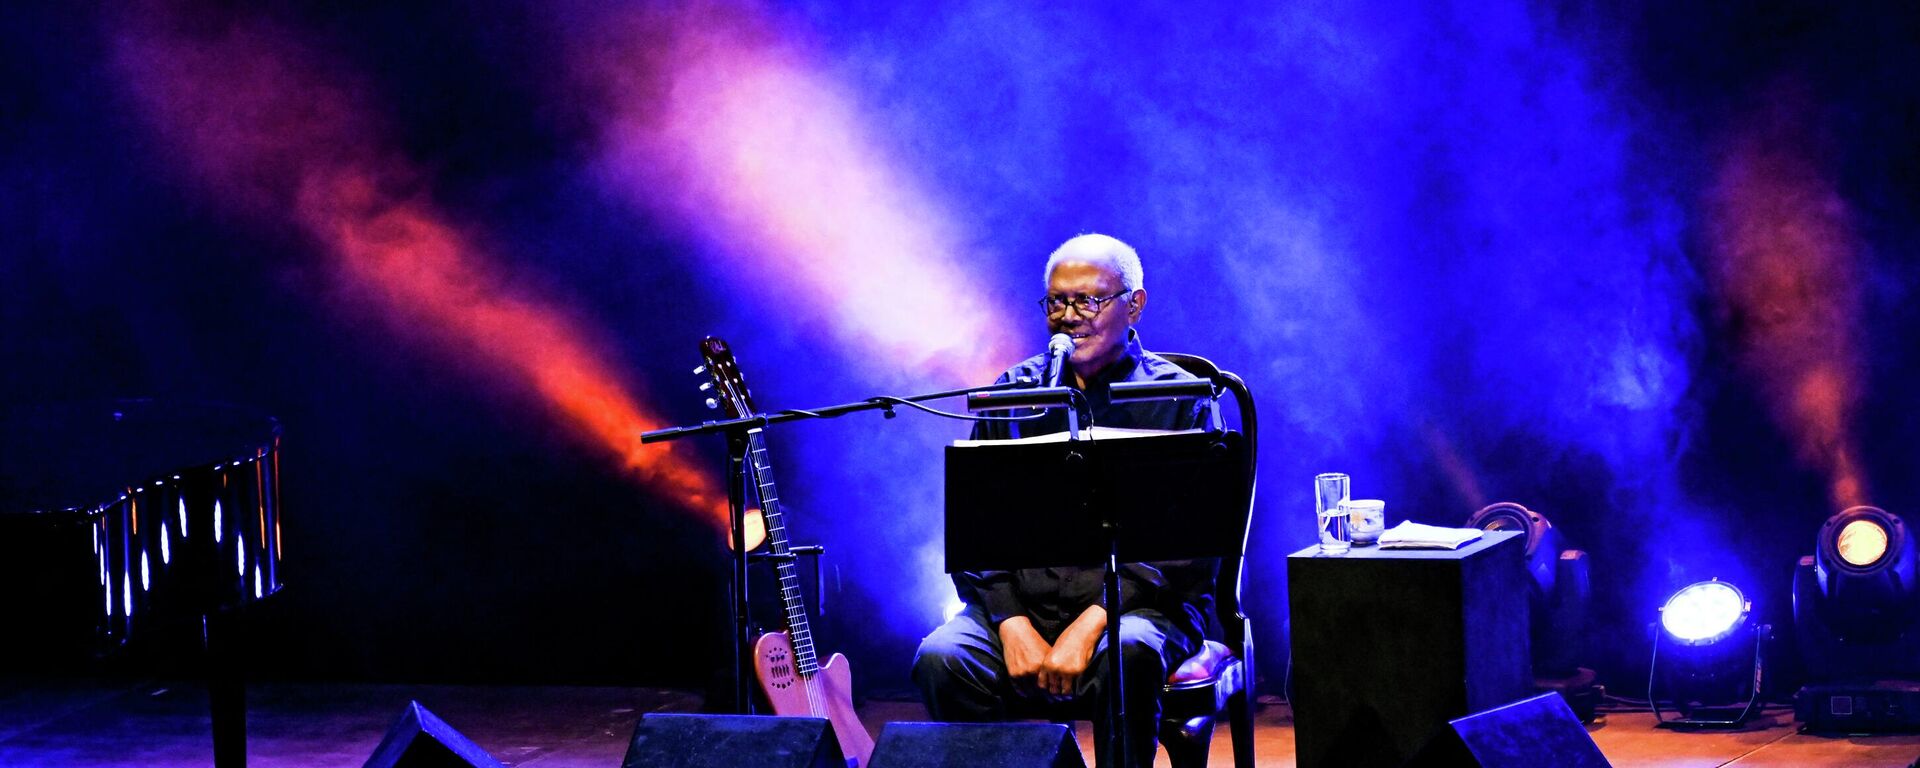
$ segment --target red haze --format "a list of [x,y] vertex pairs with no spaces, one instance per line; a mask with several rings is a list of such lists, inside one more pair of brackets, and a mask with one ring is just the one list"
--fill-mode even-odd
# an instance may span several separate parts
[[667,446],[639,446],[638,433],[663,424],[646,411],[596,351],[590,334],[556,306],[515,287],[467,233],[431,202],[421,173],[389,148],[357,82],[297,37],[266,24],[201,19],[163,12],[124,18],[116,30],[116,62],[135,101],[162,141],[160,145],[217,204],[257,219],[291,223],[327,259],[341,296],[356,309],[377,311],[398,332],[470,363],[473,370],[504,378],[533,392],[578,433],[598,444],[651,488],[717,524],[725,525],[725,495],[712,478]]
[[1852,426],[1861,387],[1858,251],[1846,206],[1818,159],[1819,144],[1804,123],[1808,99],[1788,86],[1727,141],[1709,197],[1711,262],[1710,273],[1718,300],[1739,334],[1741,366],[1759,379],[1760,387],[1776,418],[1796,444],[1800,459],[1830,476],[1829,495],[1835,510],[1866,503],[1867,492]]

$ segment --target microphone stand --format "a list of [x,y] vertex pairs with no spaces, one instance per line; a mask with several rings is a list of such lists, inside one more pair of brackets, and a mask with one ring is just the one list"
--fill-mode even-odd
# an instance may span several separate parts
[[749,611],[748,568],[750,560],[746,548],[746,470],[749,431],[770,425],[806,419],[831,418],[862,411],[881,410],[887,418],[895,417],[894,407],[902,402],[920,402],[1035,387],[1032,379],[1023,378],[1005,383],[935,392],[898,398],[876,398],[813,409],[791,410],[684,426],[672,427],[642,432],[641,443],[648,444],[669,441],[696,435],[725,434],[728,446],[729,539],[732,543],[729,595],[730,622],[735,638],[732,675],[733,709],[741,714],[751,714],[753,700],[751,661],[751,649],[755,639]]
[[646,444],[669,441],[693,435],[739,432],[743,435],[751,428],[802,420],[834,418],[851,413],[881,409],[891,418],[895,406],[902,402],[917,403],[981,393],[1033,388],[1036,384],[1032,379],[1022,378],[1010,382],[894,398],[876,398],[830,406],[806,409],[790,409],[740,418],[703,422],[697,425],[671,427],[647,431],[641,434],[641,443]]

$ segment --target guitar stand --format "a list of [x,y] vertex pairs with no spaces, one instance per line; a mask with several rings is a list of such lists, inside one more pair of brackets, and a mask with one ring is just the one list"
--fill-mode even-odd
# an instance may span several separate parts
[[749,567],[752,562],[797,562],[802,556],[814,559],[819,614],[825,615],[823,578],[818,566],[818,558],[824,554],[824,545],[789,546],[787,554],[747,551],[745,537],[747,457],[749,446],[748,432],[764,423],[764,419],[749,419],[726,430],[729,446],[729,513],[733,560],[729,589],[731,621],[734,631],[733,676],[734,711],[743,714],[754,714],[759,702],[751,668],[754,646],[760,634],[751,617]]
[[727,431],[728,453],[728,488],[731,552],[733,561],[729,581],[729,600],[730,622],[733,629],[733,709],[743,714],[752,714],[753,698],[748,667],[753,635],[748,603],[747,581],[749,558],[745,533],[745,481],[748,441],[745,429]]
[[[750,430],[802,419],[831,418],[862,411],[878,410],[892,418],[896,402],[916,403],[997,391],[1032,388],[1036,382],[1024,378],[1010,382],[895,398],[877,398],[831,406],[779,412],[647,431],[641,434],[642,445],[697,435],[720,433],[727,437],[728,457],[729,539],[732,543],[732,560],[729,578],[729,612],[735,647],[732,666],[734,711],[750,715],[754,699],[753,676],[749,669],[752,646],[757,638],[750,618],[747,587],[748,565],[755,556],[745,550],[745,528],[747,456]],[[824,550],[808,552],[806,547],[793,547],[794,555],[817,556]]]
[[760,634],[751,617],[749,566],[755,562],[796,562],[802,557],[813,558],[819,615],[826,614],[823,576],[819,568],[819,559],[824,553],[824,545],[789,546],[786,554],[747,551],[745,537],[746,490],[748,431],[759,426],[756,419],[727,431],[729,446],[729,502],[730,536],[734,561],[729,590],[731,622],[734,629],[733,678],[734,711],[743,714],[754,714],[759,702],[751,668],[754,646]]
[[[731,596],[735,616],[748,617],[740,625],[739,643],[734,658],[738,700],[737,711],[743,714],[754,714],[762,702],[754,685],[750,667],[754,644],[762,633],[759,626],[751,620],[749,591],[744,577],[737,581],[740,585]],[[791,545],[787,554],[758,551],[748,553],[747,563],[767,563],[796,562],[803,558],[811,559],[815,572],[815,594],[814,613],[819,616],[827,615],[823,575],[819,566],[819,558],[824,555],[824,545]]]
[[754,562],[796,562],[803,557],[808,558],[815,572],[815,597],[812,603],[815,616],[827,616],[827,610],[825,601],[824,578],[819,566],[820,559],[825,549],[823,545],[793,545],[788,548],[788,553],[784,554],[757,551],[749,554],[750,560]]

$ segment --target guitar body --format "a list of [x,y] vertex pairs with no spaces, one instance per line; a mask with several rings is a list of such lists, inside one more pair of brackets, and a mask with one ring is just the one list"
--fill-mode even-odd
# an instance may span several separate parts
[[777,631],[764,634],[755,642],[754,655],[756,676],[776,715],[822,717],[828,719],[850,765],[859,768],[867,766],[874,743],[857,716],[851,700],[851,668],[842,654],[834,653],[810,678],[798,674],[795,664],[795,652],[788,632]]

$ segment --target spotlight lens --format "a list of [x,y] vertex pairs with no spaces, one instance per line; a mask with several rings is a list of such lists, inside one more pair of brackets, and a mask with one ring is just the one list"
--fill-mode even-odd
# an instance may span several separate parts
[[1688,643],[1707,643],[1720,639],[1737,627],[1746,612],[1746,604],[1740,592],[1729,584],[1715,581],[1692,584],[1673,595],[1662,609],[1661,622],[1665,630],[1676,639]]
[[1864,567],[1879,561],[1886,553],[1889,542],[1887,530],[1877,522],[1862,519],[1847,523],[1840,532],[1836,544],[1836,550],[1842,560],[1855,567]]

